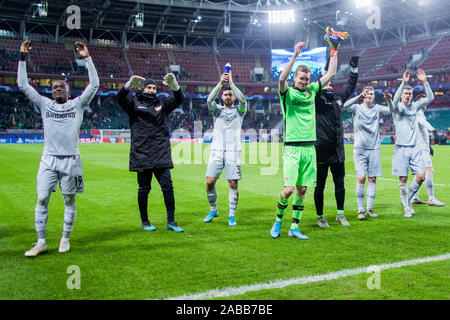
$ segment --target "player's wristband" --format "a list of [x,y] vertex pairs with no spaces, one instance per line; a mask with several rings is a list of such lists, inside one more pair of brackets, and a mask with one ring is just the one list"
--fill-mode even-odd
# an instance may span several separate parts
[[20,61],[25,61],[28,56],[28,52],[20,52]]

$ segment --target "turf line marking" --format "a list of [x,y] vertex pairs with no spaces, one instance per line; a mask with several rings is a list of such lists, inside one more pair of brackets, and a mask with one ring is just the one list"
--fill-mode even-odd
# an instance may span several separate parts
[[450,258],[450,253],[445,254],[403,261],[388,264],[376,265],[352,269],[345,269],[340,271],[319,275],[303,277],[293,278],[285,280],[277,280],[266,283],[262,283],[237,287],[229,287],[222,289],[215,289],[200,293],[183,295],[175,297],[166,298],[165,300],[200,300],[231,296],[244,294],[248,292],[258,291],[268,289],[276,289],[283,288],[288,286],[318,282],[337,279],[353,275],[356,275],[366,273],[372,273],[376,270],[383,270],[415,265],[431,262],[449,260]]
[[[377,177],[377,180],[381,180],[390,181],[398,182],[399,181],[398,179],[394,179],[386,178]],[[439,184],[433,183],[434,186],[442,186],[446,187],[449,185],[443,184]],[[355,175],[346,174],[346,176],[354,177],[358,177]],[[331,175],[331,173],[328,174]]]
[[[256,164],[244,164],[242,165],[249,166],[258,166],[262,168],[280,169],[282,169],[282,167],[265,166],[261,166]],[[394,179],[377,177],[377,180],[380,180],[397,182],[399,181],[398,179]],[[434,183],[434,186],[442,186],[446,187],[450,186],[450,185],[442,184],[438,184]],[[355,175],[347,174],[344,176],[353,177],[358,177]],[[331,175],[330,171],[327,175]]]

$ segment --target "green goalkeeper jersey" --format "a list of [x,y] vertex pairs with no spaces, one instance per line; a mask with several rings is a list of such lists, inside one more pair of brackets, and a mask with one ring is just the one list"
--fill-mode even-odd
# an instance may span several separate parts
[[289,87],[285,93],[279,93],[282,112],[284,120],[284,140],[285,144],[299,143],[299,145],[308,145],[313,144],[316,139],[316,126],[315,103],[315,97],[321,88],[320,81],[311,83],[307,86],[305,91],[301,91],[295,87]]

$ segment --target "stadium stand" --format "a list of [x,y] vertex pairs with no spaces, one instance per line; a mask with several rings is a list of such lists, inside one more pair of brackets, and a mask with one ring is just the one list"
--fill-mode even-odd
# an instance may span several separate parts
[[437,131],[450,131],[450,109],[437,109],[439,110],[433,109],[435,110],[429,110],[425,111],[425,114],[428,121]]
[[249,82],[253,81],[251,75],[252,71],[256,66],[256,59],[254,54],[240,53],[236,53],[237,50],[224,49],[218,55],[218,59],[219,65],[222,70],[226,63],[230,62],[232,67],[233,79],[236,81]]
[[169,61],[168,55],[166,50],[157,50],[133,49],[131,48],[125,52],[130,62],[132,73],[136,75],[140,75],[146,77],[151,77],[155,79],[160,79],[167,73],[167,69],[170,64]]
[[430,47],[430,45],[437,39],[427,39],[411,42],[402,47],[400,51],[391,57],[374,75],[380,75],[392,73],[400,73],[407,69],[406,68],[407,61],[411,58],[413,54],[420,53],[425,53],[426,49]]
[[385,62],[392,56],[400,50],[398,44],[394,44],[376,48],[370,48],[365,50],[363,55],[359,58],[359,72],[361,76],[367,76],[372,74],[382,67]]
[[449,51],[450,43],[450,36],[446,36],[440,40],[438,44],[429,52],[428,57],[420,66],[421,68],[426,69],[431,69],[445,67],[450,65],[450,49]]
[[89,46],[89,51],[93,58],[97,67],[97,70],[100,77],[121,78],[128,78],[130,75],[129,69],[126,62],[123,50],[120,48],[115,47],[93,46]]
[[[89,50],[93,58],[102,81],[100,92],[118,88],[105,85],[107,81],[123,81],[133,74],[160,79],[168,72],[170,64],[179,64],[181,68],[178,78],[182,81],[198,81],[204,87],[201,92],[196,85],[186,88],[186,93],[206,95],[217,81],[224,65],[229,61],[232,65],[234,80],[238,83],[250,83],[256,80],[252,72],[255,67],[264,67],[267,79],[260,79],[273,81],[272,86],[276,83],[276,79],[270,79],[271,55],[262,49],[248,52],[244,54],[238,49],[223,47],[215,55],[207,46],[189,46],[184,52],[178,48],[159,48],[155,50],[140,48],[131,44],[129,49],[99,45],[89,45]],[[413,41],[401,46],[397,44],[388,44],[378,48],[368,47],[354,50],[346,48],[340,51],[339,60],[341,64],[347,64],[351,56],[360,55],[360,77],[389,75],[402,72],[408,59],[415,53],[430,51],[421,66],[425,70],[449,65],[450,53],[447,52],[450,45],[450,35],[440,39],[436,37]],[[28,71],[34,87],[48,87],[50,82],[45,85],[34,79],[33,74],[55,76],[60,74],[86,75],[84,68],[77,68],[75,61],[76,56],[72,42],[33,41],[33,49],[28,61]],[[5,107],[1,109],[0,132],[9,128],[20,129],[42,129],[40,116],[21,94],[15,93],[0,92],[0,104]],[[129,128],[128,117],[111,96],[102,96],[99,103],[95,98],[85,113],[81,129],[125,129]],[[206,106],[205,100],[193,98],[192,110],[187,102],[173,113],[170,131],[183,128],[193,132],[193,121],[202,121],[203,131],[212,128],[212,119]],[[269,129],[277,125],[281,118],[278,108],[273,108],[271,113],[266,104],[261,107],[260,103],[251,101],[242,128]],[[450,96],[444,87],[426,113],[431,124],[441,131],[449,131],[450,115],[449,104]],[[0,41],[0,71],[15,72],[21,40],[6,38]],[[268,90],[263,85],[245,88],[246,95],[266,95],[270,92],[273,100],[277,101],[276,90]],[[384,134],[390,134],[395,132],[391,117],[383,117],[382,130]],[[449,74],[435,74],[428,79],[432,83],[449,83]],[[379,89],[398,87],[398,80],[379,81]],[[350,134],[353,130],[350,114],[344,113],[344,130]],[[74,82],[70,81],[71,87],[75,89]],[[346,74],[342,71],[341,77],[345,78]],[[369,82],[359,82],[364,86]],[[3,80],[0,75],[0,86]]]
[[21,41],[19,40],[6,38],[0,41],[0,71],[9,71],[17,69],[17,63],[19,56],[18,48],[20,47]]
[[214,81],[214,82],[218,80],[219,72],[212,52],[206,51],[174,51],[173,52],[176,63],[180,65],[182,72],[181,79],[191,80],[196,81]]

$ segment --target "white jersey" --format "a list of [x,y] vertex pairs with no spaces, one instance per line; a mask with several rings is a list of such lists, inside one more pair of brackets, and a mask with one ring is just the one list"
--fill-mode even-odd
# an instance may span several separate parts
[[353,115],[353,123],[355,139],[354,140],[354,148],[359,149],[365,149],[369,150],[380,149],[381,142],[380,129],[380,114],[389,114],[390,112],[389,108],[378,104],[369,107],[364,104],[355,104],[359,97],[355,97],[344,103],[344,108],[352,111]]
[[423,109],[420,109],[417,113],[417,119],[419,127],[420,133],[420,137],[419,144],[423,149],[428,150],[429,150],[429,131],[432,131],[431,132],[435,130],[431,125],[426,119]]
[[83,116],[84,109],[90,102],[96,93],[99,86],[99,79],[91,57],[85,58],[90,84],[79,97],[68,101],[63,104],[59,104],[52,100],[39,94],[32,86],[28,84],[25,61],[20,61],[18,68],[18,84],[21,91],[40,109],[44,130],[44,146],[43,155],[55,155],[59,156],[72,155],[79,155],[78,138],[79,140],[79,131]]
[[395,95],[393,101],[389,103],[393,118],[396,131],[396,140],[395,145],[400,146],[415,146],[421,143],[420,133],[417,118],[417,114],[418,110],[422,109],[434,99],[434,96],[429,84],[427,83],[424,85],[426,93],[426,98],[419,101],[411,103],[409,106],[405,106],[400,100],[404,85],[402,82]]
[[214,124],[213,139],[210,150],[213,151],[241,151],[241,136],[242,124],[247,108],[247,103],[245,97],[239,89],[233,84],[229,86],[239,101],[239,105],[228,108],[216,103],[215,99],[223,86],[219,83],[210,94],[207,101],[208,107],[214,118]]

